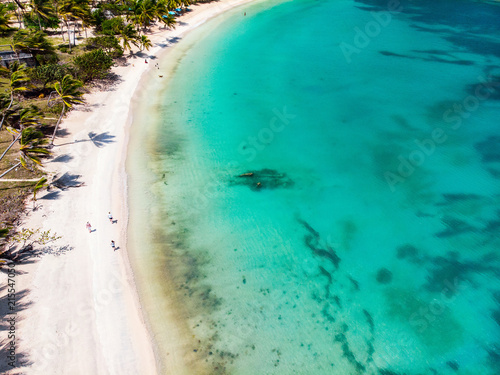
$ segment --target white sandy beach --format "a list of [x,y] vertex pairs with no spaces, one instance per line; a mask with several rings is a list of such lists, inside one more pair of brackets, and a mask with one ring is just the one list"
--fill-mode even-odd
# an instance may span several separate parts
[[[131,122],[130,104],[139,83],[150,74],[158,74],[154,66],[157,60],[130,57],[125,66],[114,67],[112,72],[119,76],[118,83],[105,91],[93,91],[85,96],[86,104],[75,108],[62,123],[60,135],[56,138],[53,158],[46,166],[47,173],[56,178],[66,175],[71,184],[80,185],[62,190],[56,188],[39,193],[39,209],[29,212],[22,227],[48,229],[63,237],[50,245],[51,251],[32,261],[17,266],[16,288],[18,306],[28,305],[18,310],[16,325],[16,350],[18,367],[7,371],[8,374],[142,374],[146,375],[159,373],[178,374],[192,373],[183,359],[183,353],[170,353],[176,360],[161,367],[156,360],[154,342],[150,335],[146,318],[141,308],[126,247],[128,215],[127,200],[127,180],[125,164],[129,130]],[[174,30],[155,29],[149,36],[154,46],[146,55],[157,56],[172,48],[168,38],[180,37],[213,16],[251,0],[225,0],[214,3],[192,6],[193,11],[180,18],[181,24]],[[108,211],[112,212],[116,223],[110,223],[107,217]],[[89,220],[94,232],[89,233],[84,226]],[[110,245],[112,239],[119,248],[114,252]]]

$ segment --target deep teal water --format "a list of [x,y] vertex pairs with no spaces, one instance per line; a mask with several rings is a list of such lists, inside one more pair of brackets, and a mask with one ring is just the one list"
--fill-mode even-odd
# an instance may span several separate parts
[[298,0],[272,6],[271,2],[235,11],[215,28],[196,31],[189,37],[193,45],[182,57],[162,99],[161,124],[154,135],[156,174],[164,182],[160,193],[167,219],[162,224],[169,254],[164,270],[173,278],[185,305],[187,318],[198,343],[196,354],[218,374],[500,374],[500,131],[498,119],[500,104],[500,5],[487,2],[448,0],[390,2],[370,0]]

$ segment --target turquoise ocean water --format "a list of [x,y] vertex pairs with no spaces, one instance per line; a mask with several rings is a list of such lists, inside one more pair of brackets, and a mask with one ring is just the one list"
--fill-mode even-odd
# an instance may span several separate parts
[[213,374],[500,374],[500,3],[455,0],[388,1],[298,0],[277,4],[269,2],[233,11],[222,22],[196,30],[179,44],[189,43],[161,97],[160,120],[149,134],[148,168],[155,182],[148,192],[151,204],[163,220],[156,224],[151,246],[164,255],[156,260],[175,289],[196,345],[186,349]]

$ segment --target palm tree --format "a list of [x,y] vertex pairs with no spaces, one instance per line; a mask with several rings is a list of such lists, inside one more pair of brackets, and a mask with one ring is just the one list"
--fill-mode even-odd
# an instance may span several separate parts
[[170,14],[167,12],[171,9],[175,9],[176,8],[175,4],[172,8],[171,5],[170,0],[159,0],[156,5],[155,10],[155,16],[158,20],[160,22],[164,23],[165,27],[175,27],[176,22],[174,17]]
[[63,105],[62,110],[56,125],[50,142],[50,146],[52,146],[60,123],[65,112],[67,107],[71,108],[73,104],[77,103],[81,103],[84,101],[81,98],[84,92],[79,89],[84,85],[80,80],[74,79],[70,74],[66,74],[60,82],[56,82],[54,85],[55,91],[58,95],[52,102],[49,95],[49,103],[53,103],[56,101],[61,101]]
[[156,14],[156,3],[151,0],[132,0],[129,4],[131,11],[127,16],[128,20],[132,22],[137,28],[140,35],[141,25],[144,29],[150,25]]
[[[17,58],[19,63],[19,52],[27,48],[24,38],[14,37],[10,39],[10,43],[9,45],[11,49],[16,55]],[[15,34],[19,36],[27,32],[24,30],[20,30]]]
[[6,116],[6,112],[10,110],[14,100],[14,94],[18,92],[27,90],[26,84],[29,80],[27,76],[27,69],[25,64],[20,64],[16,60],[10,67],[11,73],[7,91],[10,95],[10,102],[6,109],[2,114],[2,118],[0,122],[0,130],[1,130]]
[[[29,127],[17,133],[16,141],[19,140],[20,147],[19,148],[19,162],[0,175],[0,178],[4,176],[11,171],[20,166],[31,171],[34,164],[41,165],[40,156],[49,155],[50,151],[42,146],[48,141],[44,137],[43,133],[33,127]],[[2,158],[11,146],[9,147],[0,158]]]
[[32,19],[36,17],[38,21],[39,29],[41,32],[42,28],[41,23],[41,19],[48,19],[52,14],[54,9],[50,3],[46,0],[30,0],[29,4],[31,9],[30,14]]
[[9,131],[13,136],[13,140],[9,146],[4,151],[0,157],[0,161],[19,139],[22,135],[22,131],[29,126],[34,128],[41,123],[39,121],[42,114],[39,108],[35,105],[31,105],[25,108],[21,107],[17,108],[13,111],[9,111],[10,113],[5,117],[10,117],[15,118],[15,123],[17,126],[17,128],[7,127],[7,131]]
[[52,44],[48,39],[46,34],[42,31],[36,31],[20,30],[12,36],[10,47],[14,50],[17,55],[19,51],[27,51],[34,55],[37,53],[43,53],[45,54],[54,53],[54,48]]
[[176,23],[177,23],[174,16],[170,14],[166,13],[168,14],[162,16],[162,17],[158,19],[164,24],[165,28],[175,28]]
[[48,186],[47,182],[47,178],[43,177],[35,184],[35,185],[33,188],[33,210],[37,209],[36,208],[36,195],[39,190],[46,186]]
[[21,107],[15,107],[7,112],[6,117],[7,121],[11,119],[12,126],[7,127],[7,131],[13,135],[13,139],[10,145],[4,151],[0,157],[0,161],[20,138],[22,130],[29,126],[36,126],[40,124],[41,112],[35,105],[31,105],[25,108]]
[[123,46],[123,50],[127,52],[127,48],[131,53],[131,43],[137,46],[138,35],[137,32],[132,25],[133,24],[127,24],[120,30],[119,39],[121,39]]
[[8,8],[4,3],[0,4],[0,33],[4,33],[10,30],[11,30],[10,24],[10,20],[12,16]]
[[21,108],[19,111],[19,118],[18,123],[21,130],[29,126],[35,126],[40,125],[40,120],[42,116],[41,111],[36,105],[32,104],[27,107]]
[[22,166],[27,169],[30,169],[31,164],[41,165],[41,160],[40,162],[39,156],[44,155],[49,155],[50,151],[42,146],[47,143],[47,140],[42,132],[33,127],[29,127],[21,131],[20,148],[20,161]]
[[40,125],[40,120],[42,116],[42,112],[40,110],[36,105],[32,104],[26,107],[13,106],[10,110],[6,112],[6,123],[15,128],[21,130],[29,126],[36,126]]
[[176,0],[165,0],[165,4],[168,10],[173,10],[180,6],[181,5],[180,1]]
[[142,35],[139,40],[140,47],[141,52],[144,48],[145,49],[149,51],[149,48],[153,46],[149,38],[144,35]]
[[73,16],[80,20],[81,24],[81,25],[84,29],[85,33],[85,37],[87,38],[87,28],[90,18],[91,20],[91,15],[90,8],[88,2],[83,2],[79,1],[77,7],[76,5],[73,9]]
[[4,151],[0,157],[0,160],[4,159],[3,158],[7,153],[21,137],[22,136],[22,132],[12,128],[7,128],[8,131],[15,136],[13,141],[11,143]]
[[[69,48],[69,52],[71,52],[71,44],[69,23],[78,17],[79,14],[85,13],[84,7],[78,3],[74,0],[61,0],[58,10],[58,15],[64,22],[67,28],[68,40]],[[61,28],[62,31],[62,25]]]
[[19,27],[22,28],[22,22],[24,14],[24,9],[25,11],[24,5],[19,1],[21,0],[14,0],[15,4],[16,3],[18,10],[17,16],[18,18],[19,23]]

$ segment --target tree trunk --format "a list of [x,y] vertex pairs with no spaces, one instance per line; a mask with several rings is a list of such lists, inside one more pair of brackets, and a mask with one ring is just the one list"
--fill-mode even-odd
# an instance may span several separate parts
[[55,128],[54,131],[52,138],[50,142],[50,145],[53,146],[54,140],[60,123],[64,114],[66,108],[66,104],[63,101],[63,108],[62,110],[59,118]]
[[21,27],[21,21],[18,10],[17,12],[15,12],[16,17],[18,21],[19,27],[20,29]]
[[69,24],[70,23],[66,22],[67,31],[68,35],[69,52],[70,54],[71,52],[71,44],[70,31]]
[[39,27],[39,30],[42,31],[41,23],[40,18],[41,18],[40,15],[37,15]]
[[0,179],[1,178],[11,171],[15,169],[16,168],[21,165],[21,162],[18,163],[9,169],[5,172],[0,175]]
[[13,146],[17,140],[21,137],[22,133],[21,131],[18,135],[11,143],[3,153],[0,157],[0,160],[4,159],[3,158],[6,154]]
[[23,14],[20,8],[18,8],[19,14],[18,18],[19,22],[19,28],[22,29],[23,29]]

